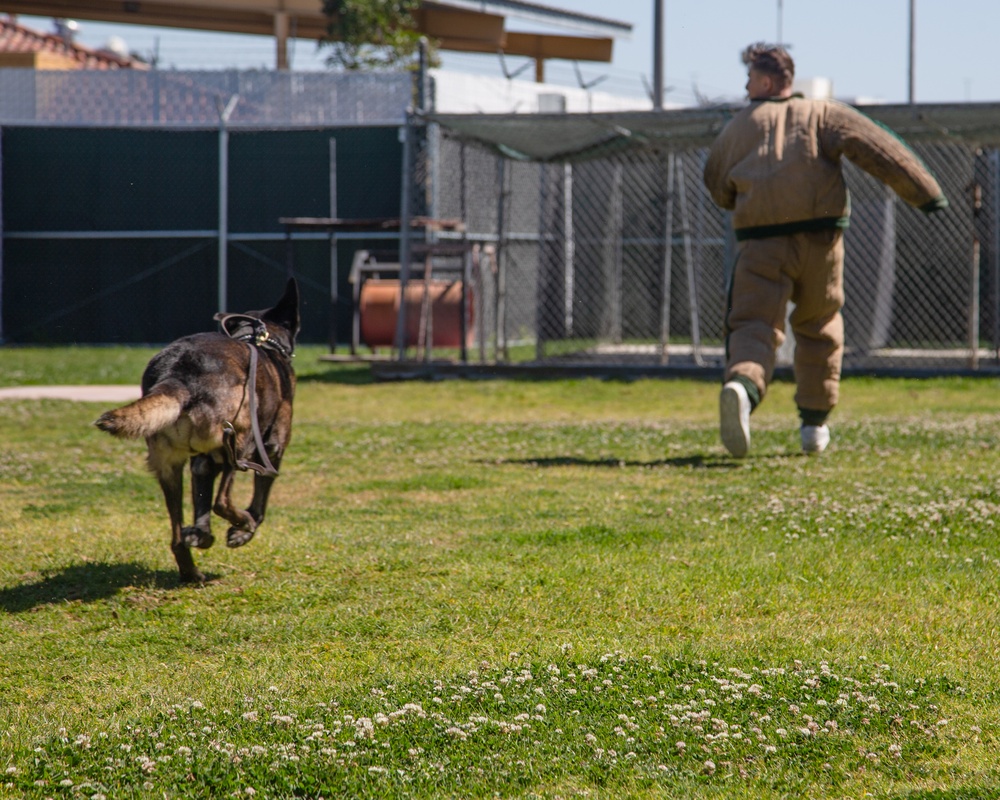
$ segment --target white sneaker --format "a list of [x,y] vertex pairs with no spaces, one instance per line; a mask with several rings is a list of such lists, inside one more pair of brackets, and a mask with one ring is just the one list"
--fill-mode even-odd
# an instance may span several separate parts
[[750,420],[751,404],[746,388],[737,381],[732,381],[725,383],[720,395],[720,433],[723,444],[732,455],[739,458],[746,456],[750,447]]
[[825,450],[830,441],[830,431],[828,425],[824,424],[819,426],[811,425],[802,425],[800,429],[801,444],[803,452],[808,454],[821,453]]

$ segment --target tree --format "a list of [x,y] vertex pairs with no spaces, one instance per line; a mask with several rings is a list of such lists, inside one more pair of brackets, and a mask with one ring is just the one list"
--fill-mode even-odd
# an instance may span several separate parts
[[[352,70],[390,69],[395,70],[411,68],[418,50],[421,35],[417,30],[414,15],[420,4],[419,0],[324,0],[323,9],[329,20],[327,36],[322,43],[332,49],[326,60],[328,66]],[[436,56],[432,53],[432,61],[436,61]]]

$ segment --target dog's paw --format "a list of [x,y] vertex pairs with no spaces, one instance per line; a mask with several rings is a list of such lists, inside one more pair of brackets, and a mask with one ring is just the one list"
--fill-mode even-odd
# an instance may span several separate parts
[[255,531],[233,526],[227,531],[227,538],[226,542],[228,547],[233,548],[241,547],[249,542],[254,537]]
[[215,540],[214,536],[208,531],[195,527],[185,527],[182,531],[182,541],[189,547],[201,549],[206,549],[212,546]]

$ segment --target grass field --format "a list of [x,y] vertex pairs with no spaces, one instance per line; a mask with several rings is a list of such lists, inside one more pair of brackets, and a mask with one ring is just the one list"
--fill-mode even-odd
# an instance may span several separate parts
[[[211,582],[199,588],[178,585],[159,488],[145,471],[143,445],[114,440],[90,425],[106,405],[55,401],[0,401],[0,797],[481,798],[882,798],[955,800],[1000,797],[1000,661],[997,657],[1000,577],[1000,417],[997,380],[846,381],[830,451],[816,459],[799,455],[791,386],[778,383],[754,418],[754,451],[746,461],[730,460],[717,440],[717,385],[690,381],[506,381],[375,384],[363,368],[330,367],[307,347],[300,354],[295,430],[266,522],[250,545],[195,554]],[[149,349],[0,349],[0,383],[137,383]]]

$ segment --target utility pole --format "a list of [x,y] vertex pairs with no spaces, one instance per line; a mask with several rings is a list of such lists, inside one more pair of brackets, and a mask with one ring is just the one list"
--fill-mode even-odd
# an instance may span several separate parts
[[663,30],[664,14],[664,0],[654,0],[653,69],[653,85],[652,94],[653,110],[658,111],[663,110],[664,80],[664,34]]
[[910,0],[909,5],[909,43],[908,66],[908,100],[911,107],[915,102],[915,59],[916,39],[915,22],[916,0]]
[[777,38],[776,42],[779,46],[783,45],[783,0],[777,0]]

